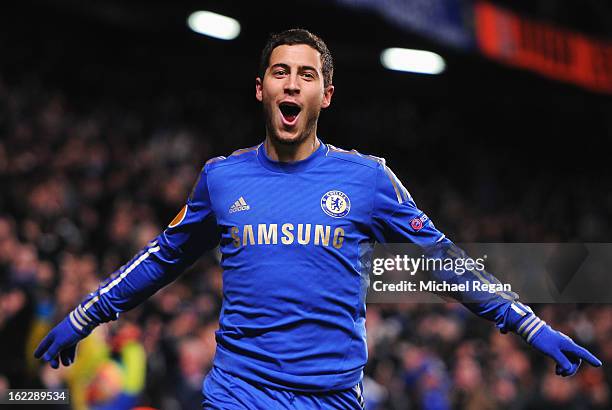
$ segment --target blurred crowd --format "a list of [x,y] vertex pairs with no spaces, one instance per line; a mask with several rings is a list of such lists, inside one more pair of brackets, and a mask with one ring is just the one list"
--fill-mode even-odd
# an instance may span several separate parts
[[[194,409],[200,407],[202,382],[211,365],[215,349],[214,335],[221,303],[222,274],[214,251],[206,254],[178,280],[117,321],[97,329],[79,349],[76,365],[58,372],[33,360],[32,351],[44,334],[102,281],[159,233],[182,206],[205,160],[240,140],[230,136],[253,129],[237,129],[230,115],[206,117],[207,126],[190,128],[179,122],[160,124],[122,106],[93,100],[79,106],[61,91],[30,81],[10,85],[0,78],[0,364],[0,392],[8,388],[70,387],[75,409],[100,409],[122,394],[135,397],[138,404],[166,410]],[[369,357],[364,384],[368,410],[433,409],[607,409],[612,408],[612,305],[540,305],[533,308],[547,322],[598,354],[605,366],[599,369],[583,366],[575,378],[555,377],[553,361],[534,352],[515,335],[501,335],[492,324],[473,316],[461,304],[371,304],[367,311]],[[523,196],[514,198],[512,209],[500,205],[502,188],[494,183],[500,175],[480,175],[467,193],[447,181],[444,168],[420,182],[410,177],[410,165],[395,157],[390,160],[395,170],[430,216],[456,242],[607,240],[611,196],[592,202],[595,186],[569,181],[576,189],[569,193],[548,184],[548,174],[518,181]],[[396,115],[408,117],[408,125],[435,136],[440,130],[418,128],[418,116],[411,107],[395,108]],[[483,169],[499,170],[512,160],[499,156],[497,164],[484,163]],[[360,138],[351,146],[332,140],[327,141],[344,148],[359,148]],[[177,108],[170,99],[159,104],[170,110]],[[357,107],[350,107],[354,116],[363,116]],[[228,137],[220,134],[220,129],[232,129]],[[578,196],[584,205],[576,213]],[[381,131],[369,128],[360,135]],[[387,157],[390,151],[372,152]],[[345,111],[335,113],[340,120]]]

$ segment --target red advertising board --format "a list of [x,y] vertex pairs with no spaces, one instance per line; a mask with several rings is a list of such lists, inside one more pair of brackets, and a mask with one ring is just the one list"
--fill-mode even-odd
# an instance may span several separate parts
[[489,57],[511,65],[534,71],[555,79],[573,83],[595,91],[612,94],[612,43],[600,40],[563,28],[529,19],[486,2],[480,1],[475,4],[475,23],[477,44],[481,51]]

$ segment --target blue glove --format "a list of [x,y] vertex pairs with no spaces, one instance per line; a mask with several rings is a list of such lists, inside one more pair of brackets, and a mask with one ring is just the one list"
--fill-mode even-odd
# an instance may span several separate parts
[[593,366],[598,367],[602,365],[601,361],[586,349],[578,345],[570,338],[561,332],[554,330],[542,320],[535,315],[532,314],[524,320],[516,332],[525,338],[526,341],[539,351],[552,358],[556,363],[556,374],[564,377],[574,375],[577,371],[583,359]]
[[37,359],[41,359],[50,363],[52,368],[58,369],[60,360],[64,366],[68,366],[75,361],[76,350],[76,346],[78,342],[90,334],[96,324],[87,317],[82,311],[81,307],[79,306],[50,331],[48,335],[43,339],[33,354]]

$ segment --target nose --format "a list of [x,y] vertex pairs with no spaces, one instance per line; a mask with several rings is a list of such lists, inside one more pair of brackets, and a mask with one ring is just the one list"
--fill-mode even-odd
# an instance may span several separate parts
[[299,94],[300,90],[299,80],[297,74],[293,74],[288,76],[287,75],[287,79],[285,83],[285,92],[290,95],[295,94]]

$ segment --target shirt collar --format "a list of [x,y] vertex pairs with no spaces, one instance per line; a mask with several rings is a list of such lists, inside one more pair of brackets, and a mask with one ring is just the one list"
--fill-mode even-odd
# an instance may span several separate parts
[[265,143],[261,143],[257,150],[257,156],[261,165],[272,171],[282,173],[292,173],[304,171],[316,165],[324,158],[327,151],[327,147],[318,137],[319,145],[317,149],[306,158],[298,161],[286,162],[277,161],[270,159],[265,149]]

